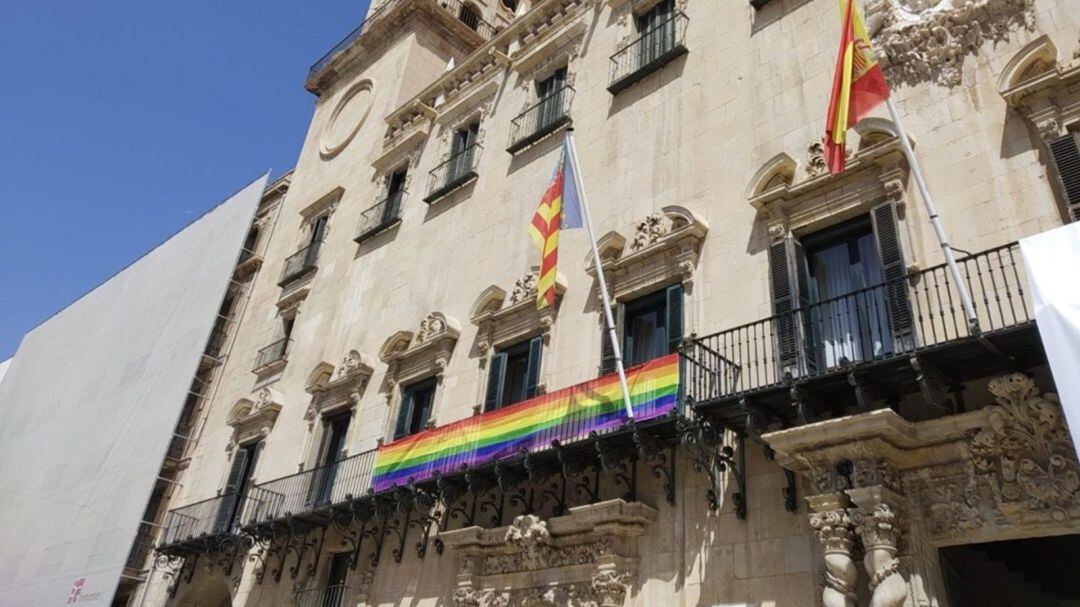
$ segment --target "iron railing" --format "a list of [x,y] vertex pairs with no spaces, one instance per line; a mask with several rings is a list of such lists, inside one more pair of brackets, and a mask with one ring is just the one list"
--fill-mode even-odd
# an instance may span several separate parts
[[362,212],[356,236],[354,240],[358,243],[382,231],[399,220],[401,203],[406,193],[404,190],[395,192],[371,207]]
[[[701,403],[733,396],[847,368],[857,364],[906,355],[961,339],[975,337],[968,325],[955,284],[946,265],[942,264],[864,289],[710,335],[688,339],[683,348],[685,391],[696,402]],[[1018,244],[1012,243],[956,260],[975,304],[981,335],[1022,325],[1034,320],[1025,297],[1026,280],[1022,274]]]
[[296,607],[341,607],[345,604],[345,600],[350,592],[350,586],[341,584],[329,586],[325,588],[318,588],[300,591],[295,594],[295,603]]
[[171,510],[167,514],[162,530],[160,546],[169,546],[183,542],[232,532],[242,497],[235,493],[220,496]]
[[125,565],[128,569],[141,571],[146,568],[146,563],[148,555],[153,547],[158,528],[154,523],[147,521],[142,521],[139,526],[138,530],[126,561]]
[[248,491],[241,518],[241,525],[247,526],[306,513],[334,504],[342,503],[367,494],[371,486],[376,450],[368,450],[338,461],[253,486]]
[[569,86],[565,86],[548,95],[514,119],[511,124],[511,134],[508,152],[514,153],[528,146],[570,122],[569,110],[574,96],[574,89]]
[[613,95],[625,89],[652,73],[686,52],[685,39],[686,29],[689,19],[684,13],[675,11],[670,18],[650,29],[611,56],[611,77],[608,89]]
[[423,201],[430,203],[444,196],[477,176],[476,166],[482,147],[475,143],[470,145],[430,171],[429,192]]
[[258,351],[253,369],[255,372],[274,363],[285,361],[287,359],[290,345],[292,340],[288,338],[284,338],[274,342]]
[[[370,13],[363,22],[348,34],[310,67],[308,77],[308,90],[317,91],[317,79],[321,72],[343,52],[351,46],[371,25],[379,20],[384,14],[388,13],[390,7],[402,0],[387,0]],[[471,13],[462,10],[466,6],[458,0],[439,0],[438,4],[471,29],[486,41],[491,39],[495,33],[494,27],[482,19],[474,5]]]
[[296,253],[286,258],[281,276],[278,285],[283,287],[290,282],[311,271],[317,268],[317,261],[322,244],[320,240],[310,244]]

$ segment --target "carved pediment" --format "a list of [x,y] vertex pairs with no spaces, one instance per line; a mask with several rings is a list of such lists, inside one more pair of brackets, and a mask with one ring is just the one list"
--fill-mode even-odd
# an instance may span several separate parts
[[432,374],[440,376],[444,371],[461,331],[458,321],[439,312],[432,312],[420,322],[419,330],[415,332],[399,331],[386,340],[379,352],[379,360],[391,366],[388,378],[392,382]]
[[237,401],[230,411],[226,422],[234,431],[229,447],[233,448],[237,445],[264,438],[270,433],[283,406],[283,396],[278,392],[268,387],[262,389],[251,399],[243,398]]
[[313,397],[305,417],[312,420],[329,410],[344,406],[351,406],[355,404],[366,387],[374,371],[374,361],[371,357],[352,349],[336,367],[325,362],[319,363],[310,375],[306,389]]
[[1045,35],[1034,40],[1015,54],[1002,72],[997,84],[998,91],[1009,105],[1014,108],[1033,125],[1042,139],[1049,140],[1066,134],[1070,125],[1080,121],[1080,54],[1070,62],[1062,62],[1058,60],[1056,47],[1050,37]]
[[[475,300],[469,320],[480,329],[479,350],[484,353],[491,347],[511,343],[539,333],[546,334],[553,324],[557,313],[558,305],[536,309],[538,271],[534,269],[517,279],[508,296],[506,291],[496,285],[491,285]],[[561,275],[557,275],[555,289],[557,301],[562,297],[566,288],[565,281]]]
[[[610,232],[600,239],[597,244],[611,295],[615,300],[624,300],[662,287],[676,281],[687,283],[691,281],[700,256],[700,249],[709,227],[704,219],[684,207],[669,205],[637,222],[633,236],[629,240],[616,232]],[[586,272],[596,275],[591,253],[586,262]]]

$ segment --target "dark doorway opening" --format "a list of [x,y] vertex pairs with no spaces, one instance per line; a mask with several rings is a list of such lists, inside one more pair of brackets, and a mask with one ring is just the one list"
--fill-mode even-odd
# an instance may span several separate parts
[[940,560],[951,607],[1011,607],[1019,605],[1035,607],[1080,607],[1080,585],[1077,581],[1078,571],[1077,561],[1080,554],[1080,535],[1058,536],[948,547],[940,550]]

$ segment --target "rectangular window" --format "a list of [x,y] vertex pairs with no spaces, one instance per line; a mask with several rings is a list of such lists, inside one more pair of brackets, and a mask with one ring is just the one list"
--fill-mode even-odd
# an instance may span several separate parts
[[[616,317],[616,331],[621,337],[623,362],[626,367],[634,366],[677,351],[683,339],[683,284],[677,283],[666,288],[619,306],[613,311]],[[609,333],[605,325],[602,339],[601,374],[611,373],[615,371],[614,349],[611,344]]]
[[567,69],[564,67],[557,70],[552,76],[537,82],[536,87],[539,102],[536,130],[542,130],[561,118],[565,112],[564,108],[565,86]]
[[644,66],[656,60],[674,47],[675,37],[674,0],[664,0],[638,18],[638,28],[642,36],[639,53],[639,66]]
[[473,169],[473,158],[479,130],[479,123],[473,123],[455,132],[451,151],[452,159],[445,183],[452,183],[463,177]]
[[243,497],[247,492],[255,467],[260,450],[261,443],[253,443],[237,449],[232,461],[226,483],[221,492],[222,499],[218,510],[212,534],[229,533],[234,527]]
[[485,400],[485,412],[513,404],[536,396],[539,380],[539,373],[543,344],[543,338],[538,336],[531,339],[497,351],[493,354],[490,365],[487,392]]
[[328,215],[322,215],[315,219],[312,228],[309,244],[316,245],[322,241],[324,237],[328,220]]
[[338,607],[344,604],[344,599],[347,592],[346,584],[351,556],[349,552],[332,553],[329,562],[326,589],[319,607]]
[[312,481],[311,494],[316,506],[332,503],[334,485],[338,471],[338,464],[343,458],[343,451],[346,445],[347,434],[351,418],[351,413],[345,412],[325,419],[323,423],[322,444],[318,455],[317,466],[313,474]]
[[400,203],[403,196],[407,174],[407,169],[403,168],[392,173],[388,180],[387,200],[382,215],[381,222],[385,224],[397,219],[400,209]]
[[394,440],[417,433],[423,430],[427,424],[430,417],[433,404],[436,386],[436,380],[432,378],[406,386],[403,390],[394,436]]

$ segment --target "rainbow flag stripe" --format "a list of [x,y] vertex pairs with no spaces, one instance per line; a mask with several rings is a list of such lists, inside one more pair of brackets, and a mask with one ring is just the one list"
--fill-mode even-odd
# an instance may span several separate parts
[[[533,452],[549,449],[553,439],[568,444],[588,437],[591,432],[602,432],[622,426],[627,419],[617,375],[611,375],[538,397],[495,411],[422,432],[380,447],[376,453],[373,489],[379,491],[406,484],[410,479],[419,482],[433,478],[436,473],[446,474],[516,456],[524,449]],[[679,363],[677,353],[626,370],[636,422],[664,416],[676,407],[679,382]]]

